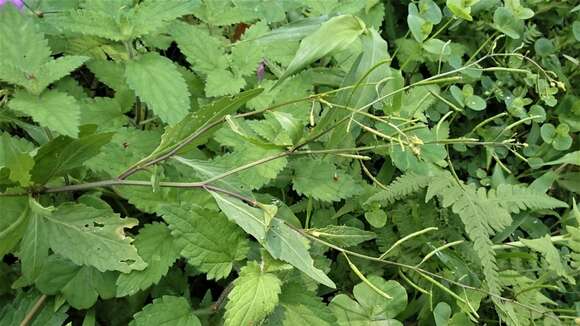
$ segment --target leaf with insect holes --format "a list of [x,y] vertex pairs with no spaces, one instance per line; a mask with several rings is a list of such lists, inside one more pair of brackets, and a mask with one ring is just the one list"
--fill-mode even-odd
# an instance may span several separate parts
[[126,236],[123,230],[137,225],[138,221],[131,218],[122,218],[108,210],[97,209],[81,204],[65,203],[57,208],[51,215],[45,216],[41,219],[50,242],[50,247],[54,252],[67,258],[80,265],[86,265],[96,267],[100,272],[115,270],[127,273],[133,270],[143,270],[147,265],[139,255],[136,248],[131,244],[132,239]]
[[158,283],[177,259],[178,259],[180,246],[178,246],[175,240],[171,235],[170,230],[165,224],[159,223],[154,223],[150,224],[146,224],[135,238],[133,244],[137,249],[138,253],[143,259],[147,263],[147,267],[143,270],[134,270],[129,273],[120,274],[116,282],[117,294],[118,297],[132,295],[153,285]]

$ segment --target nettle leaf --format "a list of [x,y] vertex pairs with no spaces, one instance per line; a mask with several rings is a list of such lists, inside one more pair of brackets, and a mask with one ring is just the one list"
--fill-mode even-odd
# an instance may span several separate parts
[[[0,47],[2,50],[2,56],[0,56],[0,73],[3,71],[2,66],[10,66],[18,70],[22,75],[26,72],[32,71],[49,60],[51,53],[47,41],[39,30],[31,16],[21,14],[14,6],[9,5],[5,5],[0,8]],[[0,74],[0,80],[6,77],[9,81],[15,78],[19,79],[24,76],[4,76]],[[15,33],[15,26],[19,27]]]
[[184,79],[171,60],[154,53],[148,53],[138,58],[127,63],[125,75],[128,84],[135,92],[139,98],[149,106],[155,114],[159,116],[161,120],[172,125],[177,123],[187,115],[190,107],[189,91]]
[[139,312],[134,315],[134,320],[131,321],[130,326],[197,326],[201,326],[201,322],[193,312],[189,302],[185,297],[168,296],[164,296],[156,299],[153,302],[147,305]]
[[333,163],[321,160],[305,159],[298,159],[291,164],[294,170],[293,185],[293,189],[300,194],[322,201],[338,201],[352,196],[359,191],[359,187],[356,183],[351,175],[337,169]]
[[53,90],[49,90],[37,96],[23,91],[17,91],[8,105],[10,109],[32,117],[34,121],[47,128],[60,134],[76,138],[79,132],[80,118],[80,106],[75,98],[59,91]]
[[101,133],[97,134],[90,134],[82,136],[78,139],[73,139],[63,136],[57,137],[40,147],[35,157],[35,164],[32,173],[32,180],[42,184],[47,182],[54,177],[65,175],[68,171],[82,166],[86,161],[95,156],[100,152],[101,148],[111,140],[112,133]]
[[228,297],[229,300],[226,306],[225,321],[225,326],[234,325],[249,325],[258,324],[268,316],[278,304],[282,281],[273,273],[264,272],[256,262],[249,262],[246,266],[241,269],[239,276],[234,282],[234,286]]
[[216,97],[226,95],[231,95],[236,94],[246,85],[246,81],[243,77],[231,72],[230,70],[223,69],[221,70],[216,70],[207,76],[205,92],[208,97]]
[[222,214],[193,207],[181,208],[168,206],[161,209],[160,213],[168,223],[171,233],[181,248],[181,255],[187,259],[189,263],[206,274],[208,279],[219,279],[226,278],[231,272],[234,263],[244,259],[249,251],[249,244],[244,233],[238,227],[227,220]]
[[283,314],[282,325],[288,326],[297,325],[315,325],[328,326],[336,324],[336,318],[326,304],[321,302],[321,298],[307,291],[303,291],[303,285],[299,283],[288,283],[282,288],[282,292],[279,298],[279,303],[283,310]]
[[283,74],[279,79],[278,83],[299,71],[308,65],[334,51],[344,50],[360,36],[366,29],[365,24],[357,17],[349,15],[343,15],[334,17],[323,23],[317,31],[303,39],[296,55]]
[[2,133],[0,136],[0,170],[4,168],[10,170],[9,179],[23,186],[29,185],[31,176],[30,171],[34,165],[34,161],[30,153],[34,148],[33,144],[24,139],[13,137],[6,133]]
[[133,244],[137,249],[139,255],[148,266],[143,270],[134,270],[129,273],[124,274],[120,274],[116,282],[117,290],[117,296],[121,297],[134,294],[151,286],[158,283],[177,259],[179,255],[180,246],[175,243],[175,241],[171,235],[170,230],[165,224],[159,223],[152,223],[144,226],[136,237]]
[[54,295],[61,293],[69,304],[76,309],[87,309],[94,305],[99,297],[103,299],[110,299],[114,297],[115,293],[115,280],[117,276],[114,272],[100,272],[96,268],[89,266],[80,266],[73,263],[69,260],[57,255],[51,255],[48,259],[43,267],[42,272],[35,282],[36,287],[45,294]]
[[102,272],[115,270],[127,273],[133,270],[143,270],[147,265],[139,255],[136,248],[131,244],[132,239],[125,235],[123,229],[132,227],[138,224],[137,220],[129,218],[120,218],[118,214],[114,214],[110,210],[93,208],[82,204],[66,203],[57,208],[51,215],[44,217],[42,222],[48,234],[51,249],[56,253],[71,260],[76,264],[92,266]]
[[138,3],[131,11],[132,16],[130,22],[132,30],[132,34],[131,37],[138,37],[152,33],[168,25],[169,22],[177,18],[192,12],[195,7],[195,1],[170,0],[162,1],[150,0],[149,0]]
[[72,10],[60,13],[54,17],[50,17],[50,22],[54,25],[64,30],[71,32],[80,34],[100,37],[116,41],[124,40],[126,36],[114,17],[111,13],[104,11],[99,11],[87,9],[79,9],[77,10]]
[[224,42],[221,40],[209,34],[208,30],[200,26],[196,26],[181,22],[175,22],[172,26],[170,31],[176,42],[181,52],[185,55],[187,60],[191,65],[194,71],[203,73],[208,75],[215,71],[223,70],[228,67],[228,63],[227,59],[224,55]]

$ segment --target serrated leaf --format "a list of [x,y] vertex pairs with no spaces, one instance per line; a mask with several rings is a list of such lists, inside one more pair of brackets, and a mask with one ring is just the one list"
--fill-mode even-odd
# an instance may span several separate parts
[[360,36],[366,28],[364,23],[357,17],[349,15],[343,15],[334,17],[323,23],[317,31],[303,39],[296,55],[283,74],[279,79],[278,83],[315,61],[334,51],[344,50]]
[[[35,68],[48,61],[51,55],[47,40],[37,27],[32,17],[21,14],[13,5],[5,5],[0,8],[0,47],[2,50],[2,56],[0,56],[0,66],[5,65],[9,65],[23,72],[34,71]],[[19,32],[14,32],[17,25]],[[4,77],[0,75],[0,80]]]
[[229,70],[225,69],[217,69],[208,74],[205,88],[205,92],[208,97],[216,97],[220,96],[237,94],[246,84],[245,78],[236,75]]
[[101,133],[99,134],[89,134],[78,139],[73,139],[63,136],[57,137],[40,147],[35,157],[35,164],[32,173],[32,178],[35,182],[43,184],[49,181],[53,177],[65,175],[70,170],[82,166],[84,162],[97,155],[100,151],[102,146],[108,143],[111,139],[113,133]]
[[131,37],[138,37],[152,33],[166,26],[171,21],[177,18],[192,12],[196,5],[194,1],[170,0],[161,1],[151,0],[138,3],[131,11],[132,16],[130,22],[132,29]]
[[10,170],[9,179],[23,186],[27,186],[29,184],[31,176],[30,171],[33,167],[34,161],[29,153],[34,148],[33,144],[23,139],[12,137],[6,133],[2,133],[0,136],[0,170],[6,168]]
[[193,312],[189,303],[185,297],[168,296],[164,296],[156,299],[154,301],[146,306],[139,312],[134,315],[134,320],[131,321],[130,326],[201,326],[201,322]]
[[79,9],[77,10],[71,10],[67,12],[60,12],[54,17],[50,17],[51,23],[66,31],[68,31],[85,35],[97,36],[115,41],[120,41],[128,38],[129,34],[123,33],[123,31],[115,19],[115,17],[108,12],[88,9]]
[[215,212],[192,207],[183,208],[168,206],[160,209],[160,213],[168,224],[173,236],[182,249],[180,254],[187,259],[189,263],[206,274],[208,279],[219,279],[226,278],[231,272],[234,263],[245,258],[249,250],[249,244],[244,233],[238,227],[227,220],[225,216]]
[[303,284],[289,283],[283,287],[279,300],[280,304],[283,308],[283,318],[282,325],[286,326],[301,325],[307,325],[328,326],[336,324],[336,319],[328,307],[322,302],[320,297],[303,290]]
[[256,262],[249,262],[248,265],[241,269],[239,277],[235,280],[233,289],[228,296],[229,300],[226,306],[225,321],[225,326],[252,325],[259,324],[263,320],[273,311],[278,302],[278,298],[281,291],[281,286],[282,282],[275,274],[262,271]]
[[101,272],[115,270],[127,273],[133,270],[143,270],[147,265],[139,255],[136,248],[131,244],[132,239],[125,236],[124,229],[137,225],[138,221],[130,218],[120,218],[118,214],[111,213],[109,210],[97,209],[82,204],[66,203],[57,208],[51,216],[45,216],[43,221],[47,230],[51,249],[56,253],[71,260],[76,264],[93,266]]
[[73,263],[69,260],[56,255],[51,255],[43,267],[43,271],[34,284],[43,293],[51,295],[62,294],[68,303],[73,307],[77,309],[87,309],[94,305],[99,297],[103,299],[109,299],[114,297],[115,293],[115,280],[117,276],[114,272],[101,272],[90,266],[80,266]]
[[224,55],[224,50],[222,41],[210,35],[207,30],[199,26],[195,26],[182,22],[178,22],[173,24],[170,30],[171,34],[174,38],[180,50],[186,57],[187,61],[191,64],[194,71],[201,72],[205,74],[209,74],[216,70],[225,69],[228,65],[226,57]]
[[322,228],[309,229],[308,232],[316,237],[344,248],[358,245],[363,242],[371,240],[376,238],[376,234],[372,232],[349,226],[341,225],[330,225]]
[[322,201],[338,201],[352,196],[357,192],[359,187],[355,182],[352,176],[336,169],[333,163],[321,160],[305,159],[300,159],[293,162],[294,173],[293,182],[293,189],[300,194]]
[[172,125],[177,123],[187,115],[190,107],[189,91],[184,79],[171,60],[155,53],[148,53],[138,58],[127,63],[125,75],[128,84],[135,92],[139,98],[149,106],[153,112],[159,116],[161,120]]
[[64,56],[53,60],[52,60],[41,66],[32,74],[27,78],[25,83],[21,83],[20,85],[24,86],[27,90],[36,95],[41,93],[52,83],[59,80],[67,75],[74,70],[81,66],[84,62],[88,60],[89,58],[85,56]]
[[152,223],[144,226],[136,237],[133,244],[137,249],[139,256],[147,263],[147,267],[143,270],[134,270],[126,274],[120,274],[116,282],[117,288],[117,297],[132,295],[153,285],[158,283],[177,259],[179,255],[180,246],[176,244],[167,225],[160,223]]
[[62,92],[53,90],[49,90],[38,96],[33,95],[22,91],[17,91],[12,99],[8,104],[11,109],[25,114],[32,117],[34,121],[47,128],[60,134],[76,138],[79,132],[80,118],[80,107],[76,99]]

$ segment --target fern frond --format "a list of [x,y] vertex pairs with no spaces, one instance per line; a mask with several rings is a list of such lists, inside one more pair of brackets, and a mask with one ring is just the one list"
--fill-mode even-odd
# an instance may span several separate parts
[[495,257],[495,253],[490,236],[496,231],[501,230],[511,223],[511,217],[508,211],[504,209],[496,203],[488,199],[488,196],[484,188],[477,189],[475,185],[466,185],[458,183],[449,173],[443,173],[431,179],[426,196],[426,200],[430,200],[433,196],[438,196],[441,200],[443,207],[451,207],[453,212],[459,216],[465,227],[466,233],[473,242],[475,251],[480,259],[482,267],[482,271],[485,277],[490,293],[499,294],[501,290],[501,283],[498,272],[498,268]]
[[559,207],[569,207],[566,203],[551,197],[545,194],[532,189],[513,185],[503,184],[494,190],[490,190],[488,196],[490,200],[512,213],[518,213],[522,210],[531,209],[529,210],[547,209],[551,209]]
[[380,202],[386,204],[390,204],[397,200],[417,192],[423,188],[427,187],[431,179],[429,176],[423,176],[412,173],[407,173],[399,177],[388,186],[386,190],[381,191],[368,198],[365,204],[370,204],[374,202]]

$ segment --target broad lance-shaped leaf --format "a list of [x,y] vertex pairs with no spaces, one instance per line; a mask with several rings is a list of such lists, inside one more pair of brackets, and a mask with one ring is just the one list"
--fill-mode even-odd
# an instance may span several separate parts
[[143,270],[147,265],[139,255],[136,248],[131,244],[132,240],[124,235],[123,228],[130,228],[138,224],[137,219],[127,218],[120,218],[118,214],[112,213],[108,210],[94,208],[80,204],[66,203],[57,208],[52,214],[43,218],[44,227],[48,234],[50,246],[53,251],[71,260],[76,264],[93,266],[102,272],[110,270],[115,270],[127,273],[133,270]]
[[156,53],[148,53],[138,58],[127,63],[125,75],[128,84],[135,92],[139,98],[149,106],[155,114],[159,116],[161,120],[172,125],[177,123],[185,117],[190,108],[190,95],[184,79],[171,60]]
[[228,218],[236,223],[243,229],[259,241],[262,245],[274,258],[286,261],[318,282],[332,288],[336,287],[333,281],[323,272],[314,266],[314,262],[308,250],[309,246],[308,240],[302,235],[277,218],[272,219],[268,225],[265,219],[264,210],[251,207],[240,200],[232,197],[215,192],[211,192],[222,211]]
[[37,96],[23,91],[17,91],[8,105],[10,109],[20,112],[29,116],[36,122],[45,127],[60,134],[76,138],[79,132],[80,118],[80,106],[75,98],[59,91],[53,90],[49,90]]
[[134,315],[134,320],[131,321],[130,326],[201,326],[201,323],[197,316],[194,314],[189,302],[185,297],[168,296],[164,296],[153,300],[153,303],[148,304],[139,312]]
[[[7,302],[0,307],[0,325],[20,325],[27,315],[37,303],[42,294],[35,290],[30,291],[19,291],[16,297]],[[47,298],[43,305],[41,305],[28,325],[33,326],[62,326],[69,315],[65,312],[69,309],[68,305],[61,305],[55,306],[55,299]]]
[[96,268],[89,266],[80,266],[75,264],[69,260],[57,255],[51,255],[44,266],[40,275],[35,282],[35,286],[42,292],[49,295],[53,295],[62,294],[69,304],[76,309],[86,309],[94,305],[99,297],[103,299],[110,299],[114,297],[115,293],[115,285],[116,273],[110,272],[100,272]]
[[57,137],[40,147],[35,157],[35,164],[31,173],[33,181],[43,184],[47,182],[53,177],[62,176],[72,169],[80,167],[90,158],[99,154],[101,147],[109,142],[113,134],[111,133],[101,133],[97,134],[91,134],[85,135],[78,139],[73,139],[63,136]]
[[24,197],[12,197],[4,196],[0,198],[0,210],[2,213],[2,218],[0,218],[0,257],[2,257],[16,246],[23,236],[28,225],[28,221],[30,210],[28,199]]
[[121,297],[134,294],[151,286],[158,283],[177,259],[179,255],[180,248],[175,242],[168,227],[164,224],[154,222],[143,227],[135,238],[133,244],[137,249],[138,253],[148,265],[144,270],[134,270],[129,273],[120,274],[116,282],[117,286],[117,296]]
[[47,208],[43,207],[34,200],[30,198],[29,203],[29,208],[28,225],[21,242],[19,256],[22,266],[22,273],[27,284],[32,283],[41,273],[44,269],[44,265],[49,255],[49,238],[48,231],[43,219],[51,215],[54,208]]
[[[375,29],[369,29],[367,33],[361,36],[362,52],[360,56],[360,60],[355,61],[350,71],[344,79],[341,86],[344,87],[354,85],[357,86],[351,90],[339,93],[336,103],[346,106],[358,109],[373,102],[380,95],[378,92],[391,77],[391,70],[389,66],[390,58],[388,51],[388,44]],[[341,146],[349,146],[348,143],[354,140],[345,141],[345,134],[351,137],[347,131],[349,127],[349,123],[341,124],[331,132],[331,138],[327,146],[329,148],[335,148]],[[324,120],[333,123],[352,113],[345,110],[333,110],[331,109]],[[321,121],[321,126],[319,126],[319,131],[330,126]],[[350,127],[350,135],[359,128],[354,128]]]
[[11,137],[8,133],[2,133],[0,136],[0,170],[6,168],[10,170],[9,176],[10,180],[17,182],[24,186],[28,186],[30,182],[30,171],[34,165],[34,161],[29,153],[34,149],[34,145],[26,140],[15,137]]
[[225,278],[230,274],[234,262],[245,259],[249,249],[249,243],[245,234],[234,224],[229,221],[220,213],[197,208],[193,206],[177,207],[168,205],[160,209],[159,212],[167,222],[171,230],[171,234],[182,248],[181,255],[187,259],[189,263],[206,274],[208,279],[218,279]]
[[[168,126],[165,130],[165,132],[161,138],[161,144],[147,157],[149,158],[157,156],[167,152],[173,149],[188,137],[205,126],[222,118],[227,115],[235,112],[247,102],[261,93],[264,90],[259,88],[243,92],[233,97],[224,97],[216,101],[202,107],[198,110],[190,113],[181,121],[173,126]],[[205,142],[197,138],[192,145],[199,144]],[[209,132],[200,139],[207,139]]]
[[225,326],[252,325],[256,325],[261,323],[274,309],[278,302],[278,297],[280,293],[282,281],[273,273],[264,272],[256,262],[249,262],[248,265],[241,269],[239,277],[234,282],[234,287],[228,296],[229,301],[226,306],[225,321]]
[[296,55],[283,74],[279,79],[278,84],[285,79],[315,61],[334,51],[342,50],[347,48],[352,43],[363,33],[366,28],[364,22],[357,17],[349,15],[343,15],[334,17],[323,23],[317,31],[302,40]]

